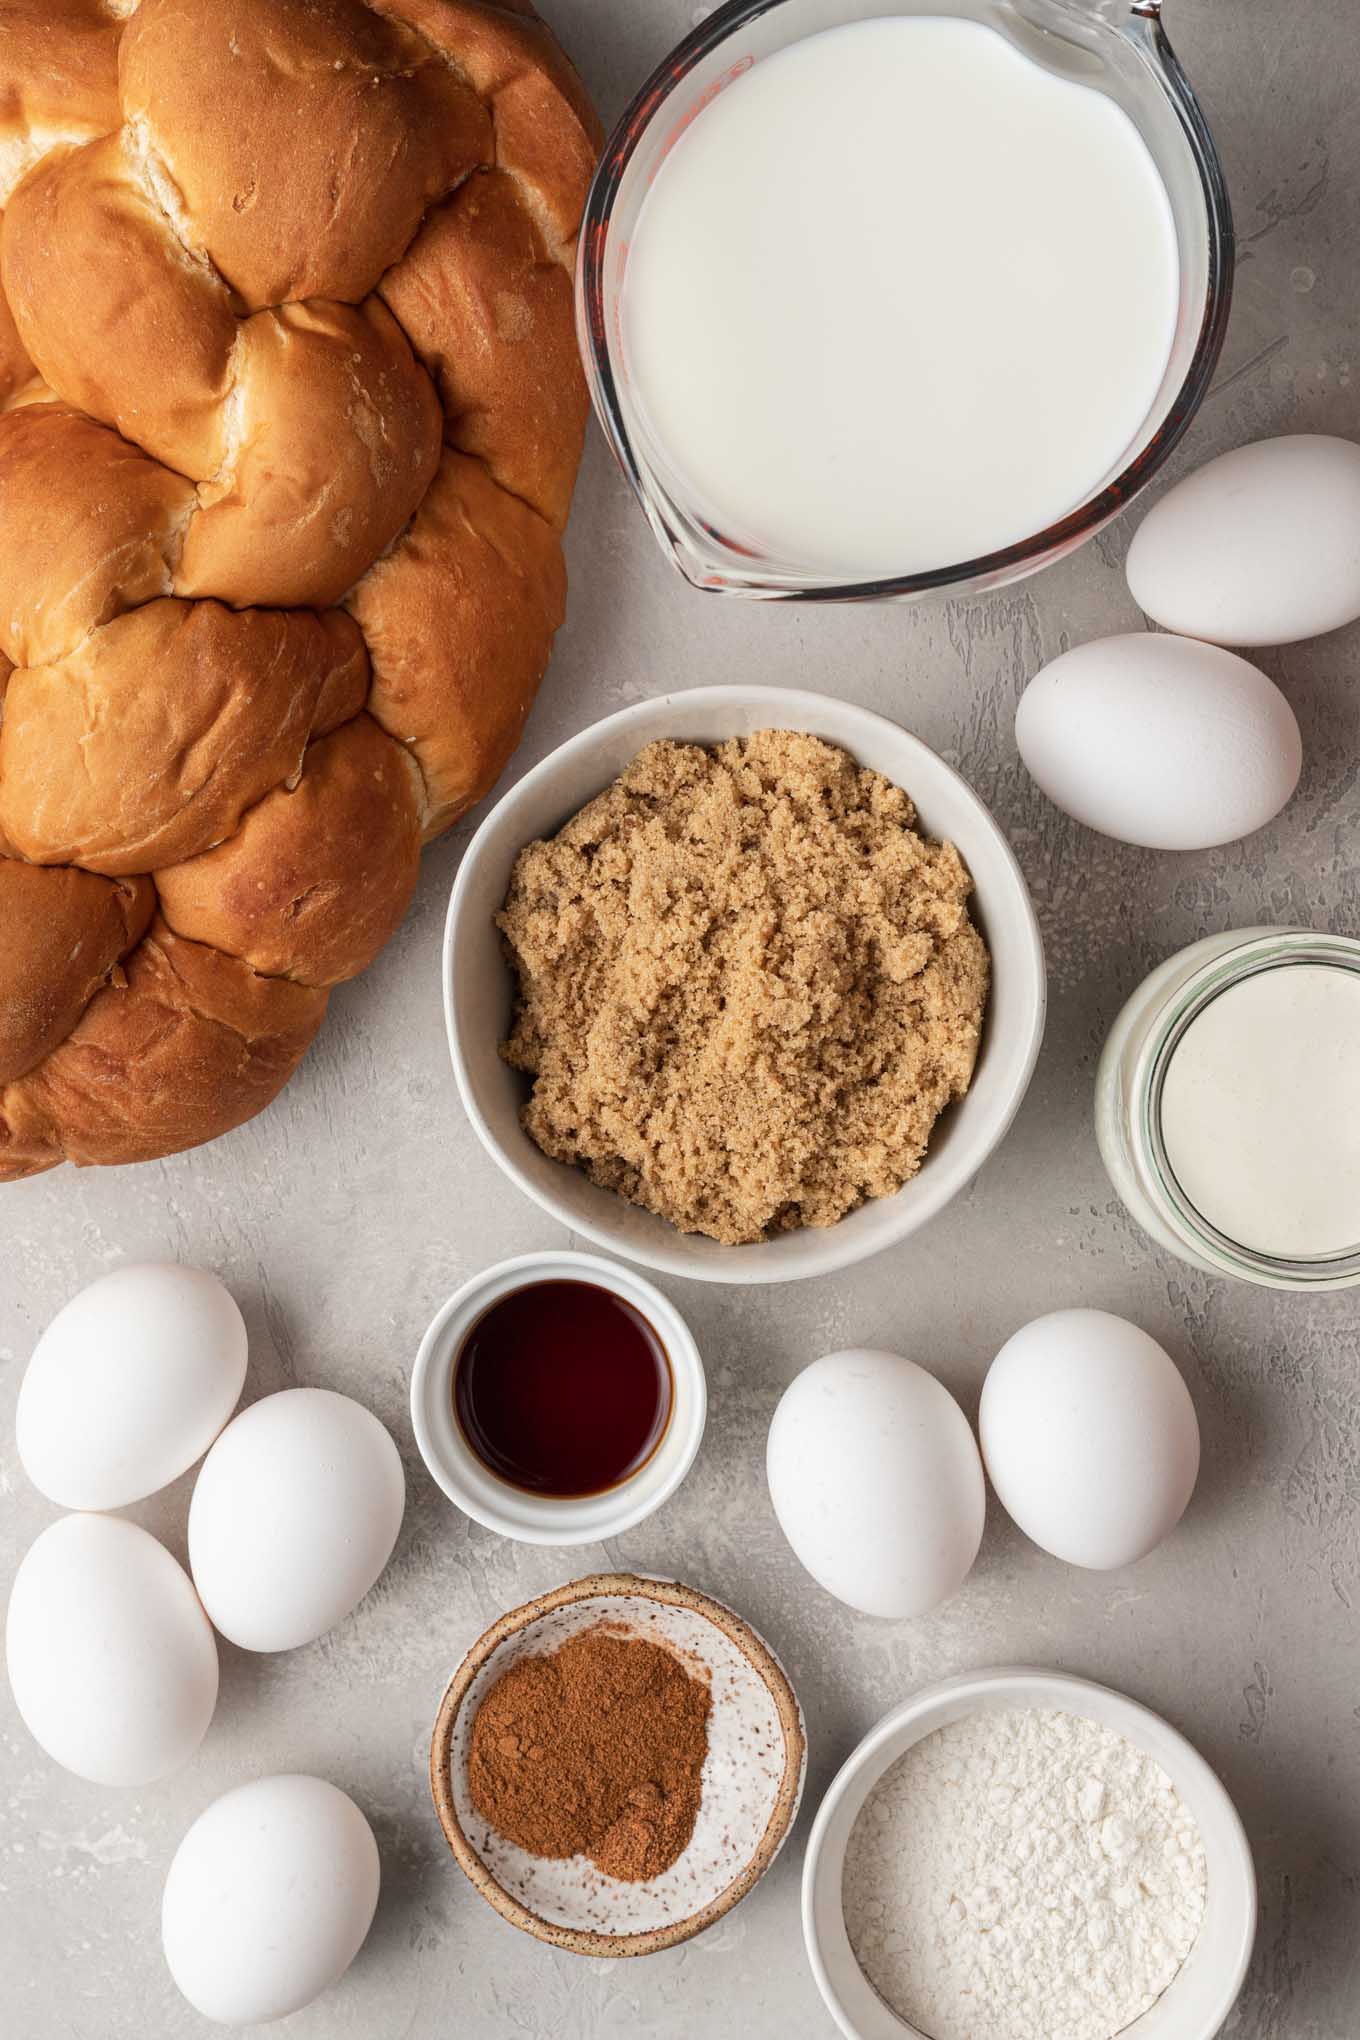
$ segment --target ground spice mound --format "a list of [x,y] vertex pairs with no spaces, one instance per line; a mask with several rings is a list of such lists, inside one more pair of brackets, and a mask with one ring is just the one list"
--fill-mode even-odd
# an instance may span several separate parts
[[479,1815],[507,1839],[538,1857],[563,1858],[583,1853],[606,1875],[629,1882],[655,1878],[671,1866],[687,1846],[699,1811],[710,1699],[708,1686],[662,1646],[595,1627],[572,1637],[552,1654],[521,1659],[496,1682],[478,1708],[470,1739],[468,1779],[472,1802]]
[[920,1166],[935,1119],[971,1082],[988,984],[988,953],[967,912],[971,881],[955,848],[923,839],[908,795],[834,746],[800,733],[769,730],[715,749],[658,741],[554,837],[521,851],[499,921],[518,980],[518,1011],[503,1057],[535,1079],[522,1124],[543,1151],[678,1226],[734,1245],[800,1226],[829,1226],[866,1199],[894,1193]]

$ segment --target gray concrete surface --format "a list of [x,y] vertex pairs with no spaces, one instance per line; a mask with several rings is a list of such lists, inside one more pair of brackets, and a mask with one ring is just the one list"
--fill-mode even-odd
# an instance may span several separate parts
[[[1356,860],[1360,631],[1262,657],[1298,710],[1307,750],[1303,786],[1282,819],[1247,843],[1201,857],[1146,854],[1093,837],[1049,808],[1017,765],[1011,707],[1027,675],[1066,644],[1138,623],[1121,578],[1125,527],[1017,592],[908,610],[762,610],[692,595],[665,567],[594,434],[573,516],[571,615],[516,770],[604,711],[663,688],[752,676],[840,692],[901,720],[961,767],[1011,831],[1043,920],[1053,974],[1050,1030],[1035,1082],[1013,1134],[973,1189],[914,1243],[844,1276],[760,1294],[667,1284],[700,1339],[712,1383],[708,1440],[686,1488],[658,1517],[606,1548],[563,1554],[505,1544],[457,1516],[422,1472],[406,1421],[406,1375],[423,1326],[454,1285],[491,1259],[554,1241],[553,1229],[498,1176],[462,1118],[447,1066],[437,988],[442,911],[469,825],[430,852],[413,915],[374,970],[337,994],[319,1047],[273,1111],[204,1152],[118,1174],[59,1172],[0,1193],[0,1584],[53,1512],[25,1483],[12,1450],[12,1401],[34,1337],[67,1295],[126,1255],[178,1256],[219,1269],[243,1303],[252,1333],[251,1398],[288,1383],[326,1383],[373,1405],[402,1443],[411,1499],[395,1561],[359,1613],[310,1649],[255,1658],[223,1645],[220,1710],[198,1759],[162,1788],[124,1795],[84,1785],[46,1762],[0,1692],[0,2030],[11,2040],[187,2040],[210,2031],[178,1998],[161,1963],[157,1924],[164,1867],[189,1820],[226,1786],[271,1768],[312,1768],[349,1788],[373,1819],[384,1857],[384,1891],[373,1936],[341,1989],[281,2029],[298,2040],[580,2040],[586,2035],[721,2040],[830,2034],[800,1947],[797,1880],[810,1812],[840,1759],[878,1715],[925,1680],[995,1661],[1048,1663],[1113,1683],[1165,1713],[1199,1744],[1236,1796],[1258,1856],[1263,1908],[1258,1950],[1232,2040],[1352,2040],[1360,2030],[1360,1333],[1354,1296],[1300,1302],[1201,1277],[1152,1251],[1109,1192],[1091,1134],[1089,1097],[1098,1045],[1123,996],[1155,960],[1202,932],[1265,919],[1360,929]],[[812,1738],[809,1790],[796,1838],[766,1882],[719,1928],[690,1947],[631,1966],[580,1962],[515,1934],[471,1892],[445,1851],[425,1794],[426,1741],[439,1693],[463,1649],[505,1607],[600,1563],[669,1572],[729,1599],[773,1640],[797,1681]],[[1007,1333],[1038,1311],[1079,1302],[1125,1312],[1165,1342],[1185,1369],[1205,1432],[1205,1470],[1187,1521],[1158,1553],[1124,1576],[1084,1576],[1029,1548],[994,1507],[977,1570],[959,1596],[927,1620],[884,1625],[835,1605],[800,1571],[776,1529],[759,1471],[766,1423],[782,1387],[809,1358],[849,1342],[894,1346],[938,1370],[972,1409],[988,1361]],[[1360,429],[1360,124],[1354,101],[1355,0],[1173,0],[1170,25],[1225,151],[1243,244],[1236,307],[1219,381],[1176,467],[1272,431]],[[683,0],[549,0],[607,116],[697,13]],[[181,1551],[188,1482],[132,1513]]]

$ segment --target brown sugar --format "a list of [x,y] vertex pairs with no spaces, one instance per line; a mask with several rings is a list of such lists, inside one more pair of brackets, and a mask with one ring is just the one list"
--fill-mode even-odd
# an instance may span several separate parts
[[971,880],[954,846],[924,839],[907,794],[836,747],[805,734],[771,729],[712,749],[655,742],[554,837],[521,851],[499,921],[518,980],[518,1008],[504,1057],[535,1080],[522,1123],[543,1151],[685,1230],[737,1245],[799,1226],[829,1226],[865,1200],[893,1193],[919,1169],[936,1118],[971,1082],[988,986],[988,953],[967,912]]
[[671,1866],[687,1846],[699,1811],[710,1702],[709,1688],[664,1647],[595,1626],[568,1639],[554,1654],[522,1658],[496,1682],[478,1708],[470,1739],[468,1780],[473,1806],[500,1834],[535,1856],[555,1858],[584,1854],[610,1877],[629,1882],[655,1878]]

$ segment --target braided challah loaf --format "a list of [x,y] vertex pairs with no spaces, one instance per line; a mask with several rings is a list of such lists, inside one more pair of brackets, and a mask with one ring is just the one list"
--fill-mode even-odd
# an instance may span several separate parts
[[288,1079],[320,1023],[331,986],[363,969],[399,923],[415,884],[420,847],[489,789],[515,745],[563,612],[561,544],[587,413],[572,327],[571,259],[599,134],[579,81],[546,29],[518,0],[0,0],[0,1179],[59,1163],[122,1163],[208,1141],[262,1108]]

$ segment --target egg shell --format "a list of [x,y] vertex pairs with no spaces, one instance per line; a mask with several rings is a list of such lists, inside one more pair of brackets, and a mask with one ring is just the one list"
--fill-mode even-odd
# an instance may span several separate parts
[[1091,829],[1131,844],[1166,850],[1197,850],[1240,839],[1268,823],[1293,795],[1302,767],[1302,745],[1294,713],[1277,687],[1251,664],[1220,647],[1184,638],[1138,633],[1091,641],[1060,655],[1030,681],[1017,708],[1015,731],[1020,754],[1036,783],[1055,804]]
[[142,1786],[163,1778],[192,1757],[212,1720],[218,1689],[218,1658],[211,1628],[186,1574],[167,1550],[144,1530],[122,1518],[76,1513],[51,1524],[30,1547],[14,1580],[7,1617],[6,1652],[10,1683],[18,1710],[33,1737],[56,1762],[81,1777],[104,1786]]
[[34,1350],[22,1382],[16,1412],[18,1456],[32,1485],[63,1508],[86,1511],[115,1510],[166,1487],[203,1455],[227,1421],[243,1390],[247,1361],[247,1334],[239,1309],[220,1281],[207,1271],[171,1264],[122,1265],[79,1292],[53,1319]]
[[379,1420],[354,1400],[328,1390],[300,1387],[268,1396],[241,1413],[224,1430],[205,1459],[191,1498],[188,1528],[189,1563],[202,1601],[217,1629],[243,1648],[266,1652],[297,1647],[319,1636],[352,1611],[382,1573],[395,1543],[404,1510],[404,1478],[397,1448]]
[[893,1619],[924,1614],[958,1589],[972,1567],[981,1541],[985,1511],[985,1488],[979,1453],[966,1417],[943,1384],[913,1362],[887,1351],[853,1350],[822,1357],[806,1368],[786,1390],[773,1416],[767,1443],[767,1475],[772,1502],[781,1528],[802,1565],[830,1594],[866,1613]]
[[1068,1309],[1038,1318],[1010,1337],[986,1374],[978,1423],[986,1469],[1001,1502],[1021,1530],[1042,1549],[1080,1568],[1110,1570],[1134,1563],[1158,1545],[1178,1523],[1196,1485],[1201,1439],[1187,1384],[1165,1350],[1139,1326],[1097,1309]]
[[271,2022],[304,2007],[341,1978],[364,1942],[376,1909],[380,1879],[379,1855],[370,1825],[351,1799],[332,1784],[310,1775],[288,1774],[259,1778],[228,1792],[205,1809],[181,1840],[167,1875],[162,1904],[162,1941],[170,1972],[181,1993],[205,2018],[230,2026]]
[[1282,645],[1335,629],[1360,617],[1360,444],[1326,435],[1291,435],[1256,442],[1221,455],[1173,487],[1150,511],[1134,536],[1126,563],[1130,591],[1146,613],[1172,631],[1230,646]]

